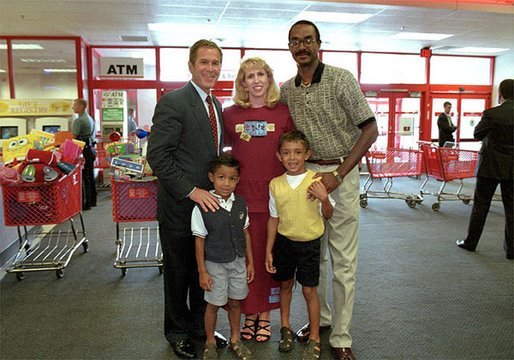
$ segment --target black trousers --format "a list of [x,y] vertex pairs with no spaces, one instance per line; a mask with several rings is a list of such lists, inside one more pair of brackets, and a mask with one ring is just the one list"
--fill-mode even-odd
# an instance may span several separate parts
[[83,194],[82,201],[83,209],[88,208],[92,206],[96,206],[97,202],[97,195],[94,176],[94,163],[96,156],[95,150],[89,146],[85,146],[83,150],[83,154],[85,162],[82,172],[83,190]]
[[465,242],[467,247],[474,250],[477,246],[482,233],[494,193],[499,183],[500,185],[506,221],[505,224],[505,230],[504,249],[508,255],[514,254],[513,221],[513,179],[503,180],[493,178],[477,177],[476,185],[475,189],[473,206],[468,229],[468,234]]
[[164,317],[164,330],[167,340],[172,344],[181,339],[192,337],[205,337],[204,316],[206,305],[204,298],[204,293],[199,284],[199,278],[195,254],[195,242],[191,232],[191,215],[194,204],[191,200],[186,199],[180,202],[171,201],[164,213],[159,210],[159,229],[161,244],[163,252],[163,269],[165,306]]

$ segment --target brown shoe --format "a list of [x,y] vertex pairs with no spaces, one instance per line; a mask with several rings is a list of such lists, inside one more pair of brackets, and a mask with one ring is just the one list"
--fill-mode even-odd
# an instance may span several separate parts
[[[306,342],[309,340],[310,336],[310,324],[308,323],[305,325],[296,332],[296,340],[299,342]],[[327,326],[320,326],[319,330],[319,334],[321,334],[332,327],[329,325],[325,325]]]
[[332,347],[332,351],[335,358],[335,359],[340,360],[356,360],[356,358],[352,351],[350,347],[346,347],[342,348],[338,347]]

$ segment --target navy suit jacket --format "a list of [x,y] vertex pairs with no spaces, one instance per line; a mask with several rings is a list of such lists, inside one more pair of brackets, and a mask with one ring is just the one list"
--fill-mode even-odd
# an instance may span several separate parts
[[481,119],[475,128],[474,133],[474,138],[482,141],[482,145],[479,156],[477,175],[479,177],[483,177],[501,179],[513,179],[513,175],[514,159],[513,155],[514,151],[514,111],[513,100],[507,99],[501,105],[485,110]]
[[[210,121],[204,103],[193,85],[190,82],[183,87],[167,94],[162,97],[156,106],[152,121],[153,123],[148,143],[147,159],[154,173],[158,178],[159,187],[158,196],[158,216],[160,221],[173,216],[171,212],[170,202],[179,203],[186,199],[194,188],[212,189],[212,184],[208,178],[208,172],[211,161],[215,158],[222,148],[223,140],[223,131],[222,110],[220,102],[213,96],[214,102],[221,128],[221,138],[218,150],[216,149],[211,129]],[[188,206],[192,208],[193,204],[190,200]]]

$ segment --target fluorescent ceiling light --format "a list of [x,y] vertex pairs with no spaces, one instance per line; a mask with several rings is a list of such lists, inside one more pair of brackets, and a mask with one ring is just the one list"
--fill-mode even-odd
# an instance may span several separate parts
[[497,48],[477,47],[462,47],[460,48],[452,48],[451,51],[456,52],[464,52],[485,53],[489,53],[487,54],[502,52],[510,49],[506,48]]
[[[12,44],[12,49],[17,50],[30,50],[43,49],[43,47],[41,45],[37,44]],[[4,50],[7,49],[7,44],[0,44],[0,50]]]
[[6,73],[6,71],[2,69],[0,69],[0,73]]
[[450,37],[454,35],[454,34],[429,33],[410,32],[400,32],[390,37],[393,38],[397,39],[414,40],[433,40],[435,41],[445,39]]
[[39,58],[21,58],[20,60],[21,62],[30,63],[65,63],[65,60],[63,59],[57,59]]
[[328,12],[308,11],[304,11],[294,18],[297,20],[306,19],[315,22],[320,22],[343,23],[359,23],[375,15],[374,14],[348,13],[338,13]]
[[51,69],[53,68],[46,68],[48,69],[43,69],[44,72],[49,73],[74,73],[78,70],[74,69],[61,69],[57,68]]
[[196,25],[190,24],[166,23],[149,23],[147,28],[151,31],[168,32],[179,32],[182,34],[190,34],[190,32],[204,32],[208,31],[213,28],[214,25],[210,24],[205,24],[200,27]]

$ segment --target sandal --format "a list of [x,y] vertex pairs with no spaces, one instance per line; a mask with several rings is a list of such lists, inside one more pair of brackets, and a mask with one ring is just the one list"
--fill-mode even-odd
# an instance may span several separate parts
[[279,346],[278,350],[281,352],[289,352],[292,350],[293,344],[293,335],[292,331],[288,327],[284,326],[280,328],[281,335],[281,339],[279,342]]
[[306,348],[303,354],[302,360],[317,360],[320,358],[321,352],[321,347],[320,343],[313,340],[309,340]]
[[246,317],[244,325],[241,330],[240,332],[240,336],[242,340],[251,340],[255,337],[256,333],[256,325],[257,319],[247,318]]
[[[271,335],[271,331],[270,320],[264,320],[258,319],[255,334],[255,340],[258,342],[266,342],[270,339]],[[258,332],[262,330],[264,331],[264,333],[260,332]],[[260,323],[264,323],[263,327]]]
[[239,360],[251,360],[252,358],[252,354],[250,350],[244,345],[242,343],[239,339],[238,341],[234,343],[230,342],[231,348]]
[[218,359],[217,348],[216,344],[206,343],[204,347],[203,354],[203,359],[206,360],[216,360]]

